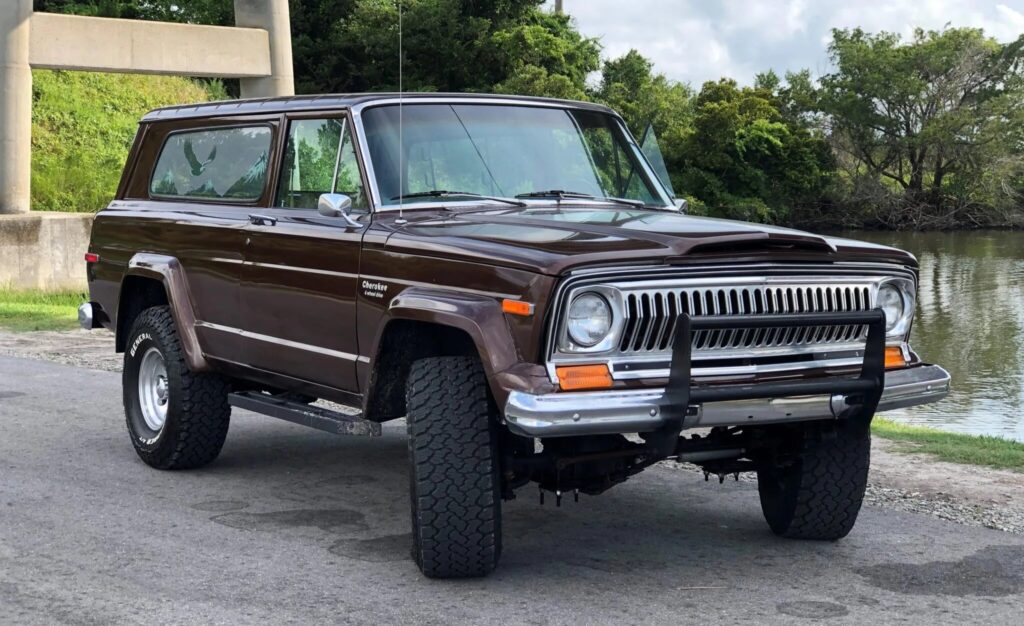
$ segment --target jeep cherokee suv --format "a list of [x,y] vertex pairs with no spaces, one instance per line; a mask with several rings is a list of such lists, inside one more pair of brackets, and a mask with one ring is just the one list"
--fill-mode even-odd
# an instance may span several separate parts
[[673,193],[652,135],[638,145],[615,112],[593,104],[517,97],[371,94],[225,102],[159,109],[143,117],[114,201],[96,216],[86,260],[91,300],[79,309],[83,326],[111,328],[124,355],[123,400],[130,439],[143,462],[160,469],[196,468],[215,460],[227,435],[232,406],[343,434],[379,435],[381,422],[406,417],[408,430],[414,560],[428,577],[480,576],[495,568],[501,549],[501,503],[531,481],[552,498],[600,493],[665,458],[692,463],[717,476],[756,471],[762,511],[774,534],[832,541],[850,532],[862,503],[868,471],[871,420],[875,412],[940,400],[949,390],[949,376],[941,367],[923,363],[907,344],[915,307],[916,260],[900,250],[784,229],[687,215]]

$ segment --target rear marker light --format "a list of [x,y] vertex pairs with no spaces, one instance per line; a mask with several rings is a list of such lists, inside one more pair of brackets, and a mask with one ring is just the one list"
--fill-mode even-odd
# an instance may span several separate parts
[[88,263],[95,263],[99,262],[100,258],[98,254],[92,253],[85,253],[84,260]]

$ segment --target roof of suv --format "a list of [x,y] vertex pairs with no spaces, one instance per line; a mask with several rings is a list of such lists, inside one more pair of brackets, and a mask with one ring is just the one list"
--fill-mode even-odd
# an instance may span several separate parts
[[[142,118],[143,122],[222,115],[259,114],[346,108],[376,101],[397,99],[400,93],[371,93],[310,95],[288,97],[233,100],[165,107],[152,110]],[[404,101],[413,101],[426,99],[459,100],[491,100],[507,102],[538,103],[555,104],[604,112],[613,112],[609,108],[598,104],[576,101],[534,97],[496,94],[407,92],[401,94]]]

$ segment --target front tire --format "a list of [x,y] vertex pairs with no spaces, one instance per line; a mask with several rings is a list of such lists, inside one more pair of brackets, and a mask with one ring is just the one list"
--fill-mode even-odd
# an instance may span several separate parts
[[407,387],[409,451],[411,468],[410,487],[414,560],[425,575],[434,578],[480,577],[490,573],[496,566],[501,552],[501,504],[496,425],[497,415],[479,359],[470,357],[437,357],[418,360],[412,364]]
[[124,406],[127,426],[135,451],[146,464],[159,469],[192,469],[208,464],[218,456],[227,435],[231,409],[227,400],[229,385],[225,379],[215,374],[194,374],[186,365],[173,318],[168,306],[158,306],[144,310],[135,320],[127,340],[122,378]]
[[836,540],[846,536],[853,528],[862,505],[867,483],[870,454],[870,431],[867,423],[847,421],[836,423],[834,431],[822,433],[815,429],[801,430],[795,461],[785,466],[769,465],[758,471],[758,487],[763,514],[772,531],[777,535],[789,538],[820,540]]

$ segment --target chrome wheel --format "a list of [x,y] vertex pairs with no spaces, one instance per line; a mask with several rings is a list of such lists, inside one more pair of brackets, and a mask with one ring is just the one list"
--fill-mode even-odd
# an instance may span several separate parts
[[150,347],[143,356],[140,366],[138,378],[139,404],[146,425],[155,432],[160,432],[166,420],[169,400],[169,392],[167,372],[164,357],[156,347]]

